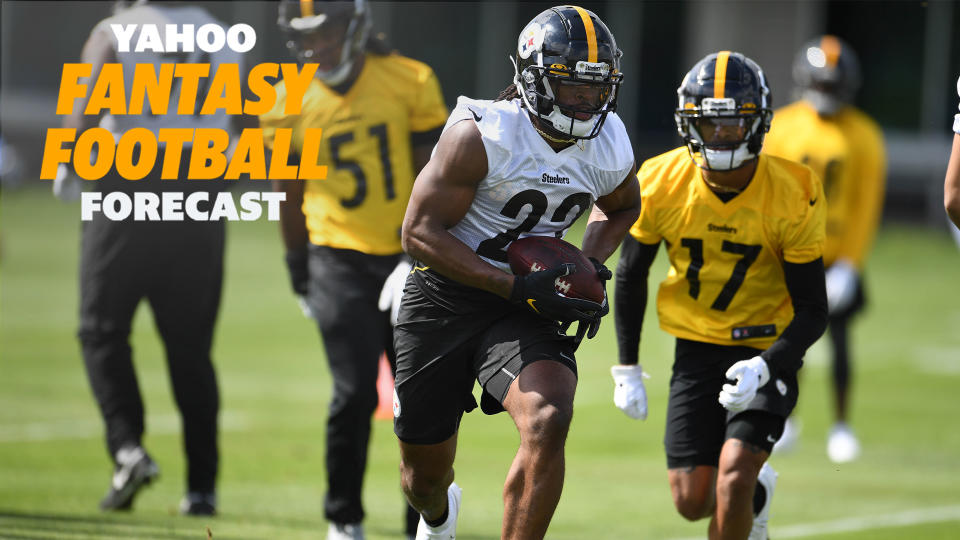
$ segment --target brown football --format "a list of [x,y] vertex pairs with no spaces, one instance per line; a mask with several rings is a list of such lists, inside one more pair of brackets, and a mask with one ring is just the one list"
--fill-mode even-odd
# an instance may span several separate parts
[[516,275],[526,275],[532,272],[546,270],[564,263],[573,263],[576,267],[575,273],[557,278],[555,283],[557,291],[565,296],[589,300],[600,303],[604,300],[604,288],[591,261],[576,246],[556,237],[548,236],[531,236],[516,240],[507,248],[507,257],[512,272]]

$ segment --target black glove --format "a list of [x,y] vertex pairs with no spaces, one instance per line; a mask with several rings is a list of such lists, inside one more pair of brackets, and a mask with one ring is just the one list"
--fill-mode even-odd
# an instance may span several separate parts
[[288,251],[285,255],[285,259],[293,291],[299,296],[306,296],[308,289],[309,276],[308,263],[308,254],[306,249],[298,251]]
[[569,275],[576,271],[575,265],[567,263],[550,269],[531,273],[525,276],[515,276],[513,287],[510,300],[515,303],[521,303],[539,315],[552,320],[558,321],[568,326],[572,321],[591,319],[603,309],[603,305],[590,301],[562,296],[556,292],[555,281],[558,277]]
[[[599,330],[601,319],[609,313],[609,304],[607,300],[606,289],[606,281],[612,278],[612,272],[603,264],[593,257],[588,258],[594,266],[598,277],[602,282],[604,290],[604,297],[600,310],[596,312],[593,316],[587,319],[581,319],[578,325],[577,333],[574,337],[574,351],[578,347],[585,335],[589,339],[595,337]],[[573,321],[562,323],[561,330],[564,334]]]

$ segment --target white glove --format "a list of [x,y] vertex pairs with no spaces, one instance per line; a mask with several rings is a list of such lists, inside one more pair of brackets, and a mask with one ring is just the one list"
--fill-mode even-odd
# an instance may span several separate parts
[[82,192],[82,179],[77,176],[66,164],[61,163],[58,166],[52,189],[55,196],[63,202],[72,202],[78,200]]
[[737,380],[736,384],[724,384],[719,395],[719,403],[728,410],[734,412],[742,412],[755,397],[757,390],[768,382],[770,377],[768,366],[762,357],[757,356],[746,360],[742,360],[735,363],[725,373],[726,379]]
[[648,414],[646,393],[643,381],[644,378],[649,378],[648,374],[644,373],[641,366],[637,365],[616,365],[611,367],[611,373],[615,382],[614,401],[615,405],[628,416],[634,419],[645,420]]
[[856,269],[848,260],[839,259],[827,269],[825,274],[828,305],[828,313],[833,314],[845,310],[853,303],[856,294],[858,277]]
[[378,306],[381,311],[390,311],[390,316],[391,324],[396,325],[401,301],[407,276],[412,271],[412,263],[404,257],[397,265],[390,275],[386,278],[379,297]]

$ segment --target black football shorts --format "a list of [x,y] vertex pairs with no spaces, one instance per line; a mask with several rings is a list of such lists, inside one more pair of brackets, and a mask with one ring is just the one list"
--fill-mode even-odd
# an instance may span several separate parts
[[751,358],[763,351],[751,347],[717,345],[678,338],[670,386],[664,442],[667,456],[667,464],[670,469],[701,465],[717,466],[722,446],[727,439],[734,438],[759,447],[769,452],[782,433],[785,420],[796,405],[798,389],[796,375],[787,376],[771,372],[771,380],[758,390],[757,396],[743,413],[728,412],[717,400],[723,385],[730,382],[725,376],[727,369],[737,361]]
[[481,407],[486,414],[493,414],[503,411],[502,402],[511,383],[525,366],[539,360],[559,361],[576,373],[573,338],[560,334],[557,323],[538,316],[491,293],[459,284],[428,269],[415,269],[407,279],[394,336],[397,361],[394,401],[394,431],[400,440],[413,444],[434,444],[444,441],[456,433],[463,414],[477,407],[472,391],[475,380],[482,388]]

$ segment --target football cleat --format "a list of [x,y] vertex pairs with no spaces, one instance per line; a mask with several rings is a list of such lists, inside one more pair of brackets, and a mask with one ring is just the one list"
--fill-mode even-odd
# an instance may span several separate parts
[[759,473],[757,482],[765,488],[766,492],[766,498],[763,505],[760,510],[755,516],[748,540],[768,540],[768,522],[772,503],[772,499],[778,475],[768,463],[764,463]]
[[416,535],[415,540],[454,540],[456,536],[456,528],[459,511],[462,499],[462,489],[453,482],[447,489],[448,505],[448,516],[446,521],[441,525],[437,527],[432,527],[427,524],[422,516],[421,516]]
[[365,535],[363,527],[361,523],[350,524],[334,523],[329,524],[326,540],[365,540]]
[[774,445],[773,449],[773,453],[777,453],[784,454],[793,451],[798,446],[800,435],[802,428],[802,424],[799,419],[795,419],[792,417],[787,417],[782,435]]
[[185,496],[181,501],[179,510],[182,515],[195,516],[212,516],[216,515],[216,495],[213,493],[189,492]]
[[843,422],[836,422],[828,434],[827,453],[830,460],[835,463],[847,463],[856,460],[860,454],[860,444],[857,438],[847,424]]
[[101,501],[99,507],[103,511],[131,510],[133,499],[140,488],[154,480],[159,474],[159,470],[156,464],[141,446],[128,446],[120,449],[116,455],[116,464],[109,491]]

